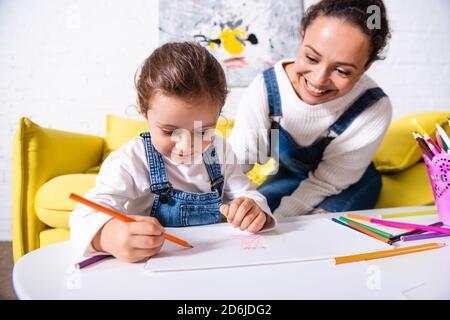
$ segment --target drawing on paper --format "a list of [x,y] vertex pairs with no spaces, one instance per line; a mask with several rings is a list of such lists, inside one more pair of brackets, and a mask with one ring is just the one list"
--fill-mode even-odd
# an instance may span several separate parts
[[261,249],[265,249],[263,238],[259,235],[251,235],[240,234],[236,235],[232,235],[229,240],[239,240],[241,245],[241,248],[244,250]]
[[295,57],[299,40],[299,28],[301,16],[301,2],[297,0],[268,0],[264,1],[254,0],[227,1],[223,0],[173,0],[171,1],[159,1],[160,14],[159,23],[159,30],[160,44],[172,41],[197,41],[208,49],[223,64],[229,86],[247,86],[255,76],[281,59]]

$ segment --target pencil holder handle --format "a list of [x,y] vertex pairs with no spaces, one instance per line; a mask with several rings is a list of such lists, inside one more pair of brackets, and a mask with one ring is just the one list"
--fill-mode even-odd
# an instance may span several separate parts
[[434,156],[431,161],[427,156],[423,156],[435,200],[436,205],[441,222],[446,226],[450,226],[450,154],[446,153],[442,153]]

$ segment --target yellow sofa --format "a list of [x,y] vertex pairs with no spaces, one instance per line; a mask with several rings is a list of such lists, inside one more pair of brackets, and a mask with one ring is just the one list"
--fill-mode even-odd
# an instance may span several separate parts
[[[13,237],[13,253],[15,261],[26,253],[49,244],[69,239],[68,216],[77,204],[68,198],[70,192],[83,194],[94,186],[97,173],[102,162],[109,153],[121,146],[139,133],[146,130],[146,122],[109,115],[107,119],[106,138],[95,136],[43,128],[26,118],[21,118],[14,137],[13,150],[13,194],[12,209]],[[421,154],[411,134],[412,128],[410,117],[393,122],[374,160],[376,165],[383,173],[383,187],[377,207],[391,207],[421,205],[428,205],[434,202],[423,162],[420,162]],[[439,123],[444,126],[450,113],[442,112],[414,114],[430,134],[434,129],[434,123]],[[248,175],[255,185],[259,185],[264,180],[266,167],[258,165]],[[233,121],[220,120],[218,124],[218,132],[226,137],[232,128]]]

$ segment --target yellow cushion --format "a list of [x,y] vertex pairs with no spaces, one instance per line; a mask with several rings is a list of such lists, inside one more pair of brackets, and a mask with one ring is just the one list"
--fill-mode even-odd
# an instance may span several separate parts
[[48,245],[57,243],[63,241],[69,240],[70,238],[70,234],[69,230],[57,228],[58,229],[48,229],[41,231],[39,235],[40,243],[40,247],[43,247]]
[[14,135],[13,146],[12,173],[12,226],[13,252],[15,261],[24,254],[39,247],[39,232],[47,227],[37,216],[35,210],[35,199],[36,193],[41,186],[52,178],[65,174],[82,172],[99,163],[102,157],[104,139],[100,137],[51,129],[42,127],[25,118],[21,118]]
[[450,112],[426,112],[424,113],[418,113],[410,115],[392,122],[373,160],[377,169],[383,172],[391,172],[400,171],[410,167],[422,159],[422,154],[417,143],[413,137],[412,132],[417,130],[415,126],[411,122],[411,118],[416,118],[421,125],[433,139],[436,131],[435,123],[440,124],[448,132],[450,132],[447,120],[450,116]]
[[383,173],[382,178],[382,188],[380,196],[376,205],[376,208],[383,208],[407,206],[411,206],[430,205],[434,203],[434,199],[426,169],[424,162],[420,162],[405,170],[400,172]]
[[139,134],[148,130],[148,124],[145,119],[139,120],[135,119],[131,119],[118,116],[111,115],[107,115],[106,124],[106,136],[105,140],[106,144],[106,151],[113,151],[119,149],[123,145],[128,142]]
[[71,174],[55,177],[40,187],[36,195],[35,205],[36,213],[40,220],[50,227],[69,229],[68,219],[71,212],[78,203],[68,198],[71,192],[82,195],[95,186],[96,174]]
[[142,120],[132,119],[111,115],[107,115],[106,123],[106,148],[109,150],[117,150],[123,145],[128,142],[133,138],[139,135],[139,134],[148,130],[148,123],[143,118]]

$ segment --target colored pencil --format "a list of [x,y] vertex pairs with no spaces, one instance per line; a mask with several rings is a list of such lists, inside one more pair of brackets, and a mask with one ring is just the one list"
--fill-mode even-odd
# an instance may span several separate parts
[[435,215],[437,214],[437,210],[432,210],[428,211],[412,212],[404,213],[400,213],[386,214],[382,214],[380,217],[383,219],[407,217],[414,216],[431,215]]
[[417,132],[413,132],[413,135],[417,142],[420,148],[425,155],[431,160],[434,156],[433,152],[431,151],[429,147],[423,139]]
[[426,136],[425,134],[424,139],[428,144],[432,152],[436,155],[437,155],[443,152],[442,151],[427,134]]
[[426,239],[442,237],[446,237],[450,236],[450,234],[434,233],[422,233],[424,234],[419,234],[402,236],[401,239],[403,241],[410,241]]
[[444,243],[430,243],[426,244],[393,249],[381,251],[369,252],[370,253],[359,254],[347,256],[335,257],[335,264],[340,264],[359,261],[376,259],[381,258],[394,256],[399,255],[427,250],[441,248],[447,245]]
[[445,149],[444,144],[438,132],[436,132],[435,135],[436,140],[437,144],[442,151],[446,151],[446,147]]
[[111,257],[111,255],[96,255],[98,256],[93,256],[75,264],[75,268],[77,269],[81,269],[86,267],[92,264],[102,260],[106,258]]
[[403,229],[415,229],[434,232],[442,233],[446,234],[450,234],[450,228],[447,228],[431,226],[400,222],[384,220],[376,219],[368,217],[355,215],[351,214],[345,214],[346,217],[355,219],[359,220],[368,221],[377,224]]
[[[69,196],[70,199],[74,200],[92,208],[107,214],[124,222],[132,222],[136,220],[129,217],[118,212],[98,204],[82,197],[73,193],[72,192]],[[184,247],[188,247],[193,248],[189,243],[168,233],[164,233],[164,239],[171,241]]]
[[381,241],[390,245],[392,244],[392,241],[388,238],[386,238],[377,234],[358,225],[352,222],[348,222],[348,225],[369,236],[376,239]]
[[445,130],[438,124],[436,124],[437,132],[438,132],[443,144],[444,149],[448,152],[450,151],[450,139],[447,134]]
[[330,219],[333,221],[334,221],[334,222],[349,228],[355,231],[360,232],[359,230],[355,229],[347,224],[335,218]]
[[436,155],[441,153],[441,152],[437,146],[424,129],[414,117],[411,121],[418,129],[423,138],[428,144],[432,152]]
[[[415,229],[407,232],[396,235],[390,238],[393,243],[399,241],[400,241],[403,236],[407,236],[417,234],[421,234],[427,232],[423,230],[419,230]],[[437,222],[435,223],[429,225],[431,226],[441,226],[444,224],[441,222]]]
[[347,223],[351,222],[356,224],[363,228],[367,229],[383,237],[388,238],[392,237],[392,234],[388,233],[370,226],[352,220],[344,217],[339,217],[339,219]]

